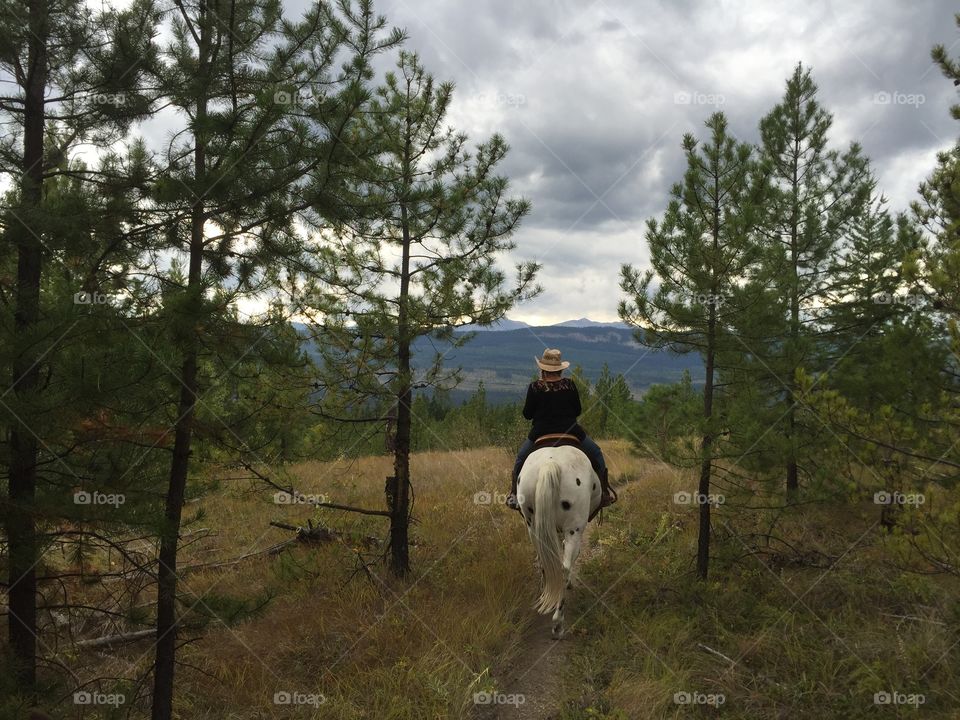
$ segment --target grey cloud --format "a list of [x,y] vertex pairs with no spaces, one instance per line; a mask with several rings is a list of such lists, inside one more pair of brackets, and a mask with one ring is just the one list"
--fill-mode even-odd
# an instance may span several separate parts
[[510,260],[542,256],[548,293],[530,305],[529,313],[548,313],[561,301],[557,319],[573,314],[570,307],[605,307],[605,319],[612,319],[619,293],[611,277],[620,261],[641,262],[644,221],[663,212],[670,186],[681,179],[684,165],[680,142],[685,131],[702,137],[704,120],[717,108],[728,114],[732,131],[743,141],[756,142],[758,120],[780,100],[786,79],[798,61],[812,68],[822,104],[834,115],[833,146],[842,149],[851,141],[861,142],[894,209],[901,211],[914,196],[913,182],[931,171],[935,152],[954,142],[959,130],[947,111],[958,95],[929,59],[932,44],[957,42],[952,8],[940,0],[899,1],[781,0],[717,3],[706,0],[612,0],[521,3],[510,0],[444,1],[388,0],[377,7],[394,24],[408,28],[410,43],[437,78],[455,80],[458,89],[451,119],[477,142],[498,130],[513,148],[503,167],[516,191],[532,200],[534,208],[516,237],[519,248]]

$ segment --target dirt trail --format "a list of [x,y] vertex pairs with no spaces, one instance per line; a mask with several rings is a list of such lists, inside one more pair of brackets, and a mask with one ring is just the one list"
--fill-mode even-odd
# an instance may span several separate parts
[[[571,629],[588,605],[583,604],[589,600],[589,593],[579,586],[575,575],[573,594],[566,596],[564,621],[567,635],[558,641],[551,637],[551,615],[538,615],[534,609],[529,610],[536,617],[520,640],[519,653],[504,667],[497,668],[494,675],[498,683],[498,702],[487,705],[478,705],[474,720],[555,720],[559,715],[563,686],[563,670],[567,656],[577,636]],[[592,522],[586,528],[580,556],[577,562],[577,575],[591,558],[590,537],[595,530]],[[520,703],[501,702],[511,697],[524,700]],[[536,572],[531,564],[531,579],[536,579]]]

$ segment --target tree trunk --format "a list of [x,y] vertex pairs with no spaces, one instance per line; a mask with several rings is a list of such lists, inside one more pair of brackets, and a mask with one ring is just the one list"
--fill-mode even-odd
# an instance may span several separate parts
[[409,493],[410,483],[409,472],[410,432],[411,419],[410,412],[411,392],[408,388],[399,401],[397,429],[397,439],[394,462],[395,474],[397,481],[393,507],[391,511],[390,536],[391,555],[390,568],[396,577],[404,577],[410,569],[408,543],[409,509]]
[[796,408],[795,365],[799,350],[800,330],[799,308],[800,300],[799,275],[799,252],[798,241],[800,217],[799,212],[799,140],[795,140],[793,160],[793,200],[791,218],[791,270],[792,276],[790,304],[790,323],[789,340],[786,345],[790,354],[789,361],[789,375],[786,379],[788,386],[788,454],[786,466],[786,489],[788,501],[796,496],[799,488],[796,446]]
[[42,199],[44,135],[45,116],[44,93],[47,82],[47,59],[48,9],[45,0],[37,0],[29,4],[29,40],[28,63],[25,87],[23,173],[20,183],[22,213],[10,228],[17,250],[17,279],[14,316],[14,345],[17,351],[12,364],[12,385],[21,415],[10,428],[9,509],[5,516],[9,558],[8,631],[16,682],[23,691],[32,695],[36,682],[36,581],[37,543],[35,527],[35,507],[38,442],[30,423],[34,413],[24,409],[35,405],[40,375],[38,348],[30,343],[30,336],[39,319],[42,266],[42,246],[36,230],[27,224],[37,217]]
[[[171,720],[172,707],[177,627],[176,623],[177,557],[179,533],[189,462],[194,407],[196,399],[197,367],[197,351],[195,346],[188,350],[181,371],[181,389],[178,411],[165,512],[165,521],[160,544],[158,574],[157,623],[152,720]],[[193,250],[191,249],[191,285],[193,281]]]
[[708,429],[703,433],[701,445],[702,456],[698,488],[699,514],[699,527],[697,557],[697,574],[700,579],[706,579],[708,574],[711,521],[711,506],[708,500],[710,493],[712,461],[711,456],[713,439],[709,427],[712,415],[714,372],[713,326],[714,322],[711,317],[711,328],[706,356],[705,379],[703,398],[703,417]]
[[[172,719],[177,625],[176,601],[177,591],[177,553],[182,510],[189,467],[193,424],[197,393],[198,359],[197,328],[194,320],[187,331],[180,376],[180,391],[174,441],[165,509],[165,520],[159,550],[157,610],[157,625],[152,712],[152,720],[168,720]],[[203,302],[202,272],[205,210],[201,195],[192,206],[189,268],[186,292],[195,301],[188,306],[188,313]],[[196,187],[203,188],[206,168],[205,138],[201,130],[207,115],[207,100],[203,90],[197,104],[194,156]],[[201,77],[206,76],[209,40],[209,23],[201,19],[199,56]]]
[[411,440],[411,410],[412,394],[411,383],[409,322],[407,304],[410,280],[410,231],[406,205],[401,202],[402,247],[401,276],[398,315],[398,377],[399,381],[394,454],[395,493],[391,510],[390,545],[391,553],[390,568],[395,577],[404,577],[409,571],[408,529],[409,525],[409,459]]

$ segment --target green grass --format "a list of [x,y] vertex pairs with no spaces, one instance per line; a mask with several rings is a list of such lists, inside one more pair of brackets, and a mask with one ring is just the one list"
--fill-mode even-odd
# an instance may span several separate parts
[[[794,510],[778,524],[777,533],[797,551],[754,554],[739,538],[758,525],[756,516],[740,516],[723,508],[714,516],[715,526],[723,529],[714,545],[710,580],[695,580],[692,565],[696,536],[696,510],[669,502],[670,487],[653,482],[631,490],[607,517],[614,538],[605,537],[602,555],[584,568],[582,589],[570,615],[587,630],[575,648],[562,720],[678,717],[785,718],[955,717],[960,704],[960,678],[952,671],[960,657],[955,579],[908,573],[890,563],[873,510],[823,505]],[[883,692],[925,696],[921,705],[875,705],[874,694]],[[716,704],[677,704],[676,693],[698,693]]]

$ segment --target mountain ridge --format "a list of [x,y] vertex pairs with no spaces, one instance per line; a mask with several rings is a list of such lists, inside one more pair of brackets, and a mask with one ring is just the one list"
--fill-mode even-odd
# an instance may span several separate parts
[[[607,323],[594,323],[587,325],[558,324],[545,326],[525,326],[509,329],[471,333],[472,337],[459,349],[430,336],[418,338],[412,348],[414,369],[424,371],[438,354],[442,355],[444,366],[451,370],[461,367],[463,381],[450,394],[454,403],[464,400],[483,383],[488,401],[495,403],[521,401],[527,384],[538,375],[534,360],[547,348],[560,348],[564,360],[571,362],[571,369],[579,366],[587,379],[595,383],[605,363],[613,375],[622,374],[635,397],[640,396],[653,384],[677,383],[688,370],[695,385],[702,385],[703,369],[700,356],[695,353],[680,355],[643,346],[636,342],[632,330]],[[316,349],[307,347],[309,352],[316,358]],[[462,336],[466,331],[460,328],[454,334]]]
[[501,332],[527,328],[564,327],[615,327],[621,329],[629,329],[629,326],[622,322],[616,321],[612,322],[596,321],[586,317],[577,318],[547,325],[532,325],[526,322],[505,317],[498,322],[488,326],[483,326],[472,324],[463,326],[458,330],[473,332]]

